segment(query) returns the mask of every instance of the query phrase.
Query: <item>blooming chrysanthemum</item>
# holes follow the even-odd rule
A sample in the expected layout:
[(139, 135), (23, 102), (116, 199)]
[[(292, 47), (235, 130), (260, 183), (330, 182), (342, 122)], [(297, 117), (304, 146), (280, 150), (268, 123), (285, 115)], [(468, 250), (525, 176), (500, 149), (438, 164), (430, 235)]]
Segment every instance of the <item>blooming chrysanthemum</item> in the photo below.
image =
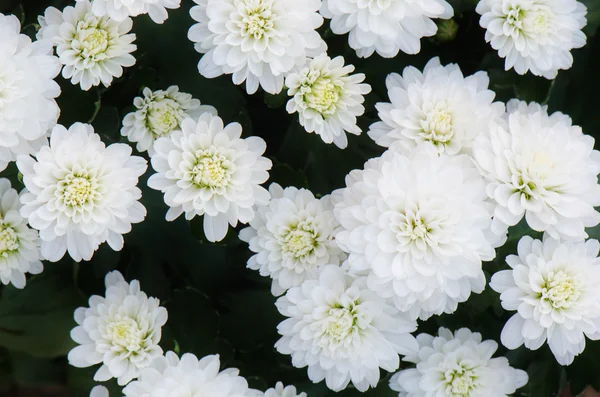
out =
[(495, 96), (494, 92), (488, 89), (489, 79), (486, 72), (481, 71), (465, 78), (457, 64), (441, 65), (437, 57), (429, 60), (422, 73), (412, 66), (405, 68), (402, 75), (394, 73), (387, 76), (386, 83), (391, 103), (380, 103), (376, 105), (381, 121), (373, 124), (368, 132), (369, 136), (379, 145), (387, 147), (396, 142), (408, 148), (412, 148), (423, 142), (430, 142), (441, 152), (453, 155), (459, 153), (470, 153), (473, 141), (480, 133), (488, 129), (490, 122), (504, 114), (504, 105), (499, 102), (493, 102)]
[(587, 237), (584, 228), (596, 226), (600, 221), (600, 213), (593, 208), (600, 205), (600, 187), (597, 176), (600, 172), (600, 152), (594, 150), (594, 138), (584, 135), (581, 128), (573, 125), (569, 117), (558, 112), (548, 116), (547, 107), (513, 100), (508, 103), (507, 122), (494, 123), (488, 133), (482, 134), (475, 140), (473, 154), (483, 174), (489, 181), (487, 188), (488, 195), (497, 202), (494, 223), (499, 229), (517, 224), (524, 216), (532, 230), (547, 231), (552, 237), (579, 240)]
[(315, 57), (326, 50), (326, 44), (315, 30), (323, 24), (323, 19), (317, 12), (321, 4), (321, 0), (194, 0), (198, 5), (191, 9), (190, 14), (198, 23), (191, 27), (188, 34), (189, 39), (194, 42), (196, 51), (204, 54), (198, 65), (199, 71), (204, 77), (212, 78), (225, 74), (232, 74), (233, 82), (238, 85), (246, 81), (246, 89), (249, 94), (255, 93), (260, 85), (267, 93), (276, 94), (282, 90), (285, 74), (305, 63), (306, 57)]
[(325, 18), (332, 19), (330, 26), (333, 32), (339, 35), (349, 33), (349, 46), (354, 49), (359, 57), (365, 58), (370, 56), (376, 51), (381, 57), (392, 58), (396, 56), (400, 50), (409, 54), (417, 54), (420, 50), (420, 38), (436, 35), (437, 27), (432, 18), (450, 19), (454, 13), (450, 4), (444, 0), (381, 0), (375, 1), (353, 0), (324, 0), (320, 12)]
[(368, 286), (384, 298), (391, 298), (399, 310), (425, 319), (434, 314), (451, 313), (474, 292), (480, 293), (485, 288), (485, 277), (482, 270), (482, 262), (495, 258), (495, 248), (506, 240), (505, 233), (492, 234), (490, 230), (493, 205), (486, 201), (485, 184), (471, 158), (465, 155), (451, 156), (439, 154), (433, 145), (424, 143), (411, 150), (400, 147), (389, 149), (382, 157), (369, 160), (365, 165), (365, 169), (352, 171), (346, 178), (346, 188), (341, 191), (343, 197), (333, 210), (343, 229), (335, 236), (339, 246), (350, 254), (347, 263), (351, 272), (368, 275)]
[(365, 277), (355, 278), (349, 275), (338, 266), (330, 265), (323, 268), (317, 280), (307, 280), (298, 287), (291, 288), (285, 295), (277, 300), (276, 305), (279, 311), (288, 318), (279, 324), (278, 331), (282, 336), (275, 346), (280, 353), (291, 355), (293, 366), (300, 368), (308, 366), (308, 376), (315, 383), (325, 379), (327, 387), (335, 391), (339, 391), (347, 387), (350, 382), (360, 391), (376, 386), (380, 377), (380, 368), (389, 371), (397, 370), (400, 361), (398, 354), (409, 354), (417, 349), (416, 339), (409, 333), (416, 329), (416, 323), (390, 305), (382, 298), (367, 288)]
[(79, 307), (73, 314), (78, 325), (71, 332), (71, 338), (80, 345), (75, 347), (68, 354), (69, 364), (81, 368), (103, 363), (94, 376), (94, 380), (102, 382), (116, 377), (119, 385), (124, 385), (140, 375), (141, 371), (149, 367), (156, 358), (162, 356), (162, 350), (158, 344), (161, 338), (161, 327), (167, 322), (167, 310), (161, 306), (158, 299), (146, 295), (141, 289), (137, 279), (127, 283), (119, 271), (112, 271), (105, 276), (106, 297), (94, 295), (89, 300), (89, 308)]
[(38, 17), (41, 28), (37, 35), (38, 39), (49, 40), (55, 45), (60, 61), (64, 66), (62, 70), (63, 77), (70, 80), (75, 85), (80, 84), (81, 88), (87, 91), (93, 86), (97, 86), (101, 83), (108, 88), (114, 77), (120, 77), (123, 72), (123, 67), (129, 67), (135, 65), (135, 59), (130, 53), (136, 50), (136, 46), (132, 44), (135, 39), (135, 34), (126, 34), (132, 29), (132, 20), (127, 18), (120, 22), (109, 18), (95, 16), (92, 12), (92, 6), (88, 0), (82, 0), (77, 2), (75, 6), (67, 6), (62, 13), (54, 7), (47, 7), (44, 16)]
[(107, 242), (112, 249), (118, 251), (122, 249), (124, 243), (122, 235), (130, 232), (132, 223), (139, 223), (145, 218), (146, 210), (140, 202), (141, 192), (137, 187), (138, 179), (146, 170), (147, 164), (143, 158), (131, 155), (132, 149), (127, 144), (113, 144), (106, 147), (90, 124), (75, 123), (68, 129), (58, 124), (52, 131), (50, 141), (35, 154), (35, 159), (29, 156), (19, 156), (17, 164), (28, 192), (21, 196), (22, 207), (20, 211), (32, 227), (40, 231), (42, 257), (51, 261), (59, 261), (66, 252), (76, 261), (89, 260), (101, 243)]
[(264, 397), (305, 397), (308, 395), (304, 392), (298, 393), (295, 386), (291, 385), (284, 387), (283, 382), (278, 382), (274, 388), (267, 389), (264, 394)]
[(315, 132), (327, 143), (334, 143), (341, 148), (347, 147), (347, 139), (346, 132), (358, 135), (362, 132), (357, 125), (356, 118), (364, 113), (364, 96), (372, 90), (368, 84), (361, 84), (365, 78), (363, 73), (350, 75), (355, 70), (353, 65), (344, 66), (344, 58), (340, 56), (332, 59), (325, 54), (322, 54), (309, 61), (307, 65), (297, 73), (291, 73), (285, 78), (285, 83), (288, 88), (288, 95), (293, 97), (287, 103), (287, 110), (290, 114), (298, 112), (300, 124), (310, 133)]
[(226, 236), (229, 224), (234, 227), (240, 222), (247, 223), (255, 216), (253, 206), (267, 204), (270, 196), (267, 190), (259, 186), (269, 178), (268, 170), (273, 166), (270, 160), (261, 156), (266, 148), (266, 144), (262, 138), (257, 137), (241, 138), (242, 129), (240, 123), (231, 123), (224, 127), (221, 118), (205, 112), (197, 121), (191, 118), (185, 118), (181, 124), (181, 131), (175, 131), (167, 137), (160, 138), (154, 143), (155, 154), (150, 161), (156, 173), (148, 179), (148, 186), (164, 193), (164, 201), (170, 208), (165, 216), (167, 220), (172, 221), (185, 212), (185, 218), (189, 220), (197, 215), (204, 216), (204, 231), (208, 240), (213, 242), (222, 240)]
[(334, 237), (339, 225), (333, 214), (332, 196), (326, 196), (316, 199), (311, 191), (292, 187), (283, 188), (274, 182), (269, 189), (271, 200), (265, 205), (256, 207), (256, 215), (250, 222), (250, 226), (240, 232), (239, 238), (248, 243), (250, 250), (256, 253), (248, 261), (248, 268), (260, 271), (261, 276), (270, 276), (273, 280), (271, 290), (274, 296), (282, 295), (287, 289), (300, 285), (304, 280), (317, 277), (322, 267), (328, 264), (340, 265), (346, 257), (335, 242)]
[(514, 68), (517, 73), (524, 74), (530, 71), (535, 75), (551, 79), (555, 78), (559, 69), (568, 69), (572, 66), (573, 58), (570, 51), (575, 48), (584, 47), (587, 38), (581, 29), (587, 24), (586, 17), (587, 9), (583, 4), (575, 0), (480, 0), (475, 10), (481, 15), (480, 24), (483, 28), (487, 29), (485, 38), (498, 53), (500, 57), (505, 58), (505, 70)]
[[(107, 16), (116, 21), (120, 22), (125, 20), (129, 17), (133, 17), (144, 14), (148, 14), (155, 23), (162, 24), (168, 17), (167, 9), (176, 9), (180, 7), (181, 0), (92, 0), (92, 12), (97, 16), (102, 17)], [(87, 0), (75, 0), (78, 1), (89, 1)]]
[(417, 336), (419, 350), (406, 356), (403, 360), (417, 364), (415, 368), (401, 370), (390, 379), (390, 387), (399, 392), (399, 397), (507, 397), (526, 384), (529, 378), (525, 371), (510, 367), (508, 360), (504, 357), (491, 358), (498, 346), (496, 342), (492, 340), (483, 341), (480, 333), (472, 332), (466, 328), (460, 329), (454, 333), (443, 327), (438, 330), (438, 337), (423, 333)]
[(501, 343), (509, 349), (515, 349), (524, 344), (527, 349), (536, 350), (547, 340), (550, 348), (560, 365), (570, 365), (575, 357), (585, 349), (585, 336), (594, 340), (600, 339), (600, 291), (597, 287), (600, 283), (600, 260), (598, 256), (600, 245), (597, 240), (592, 240), (577, 242), (561, 242), (545, 235), (543, 241), (535, 240), (528, 236), (521, 238), (518, 245), (518, 255), (510, 255), (505, 259), (512, 270), (501, 271), (493, 275), (490, 285), (494, 290), (501, 293), (502, 308), (511, 311), (517, 311), (507, 322), (501, 334)]
[(133, 102), (137, 110), (126, 115), (123, 121), (123, 126), (121, 130), (121, 135), (126, 136), (129, 141), (137, 143), (137, 150), (141, 152), (148, 151), (150, 156), (154, 155), (153, 145), (155, 140), (181, 128), (181, 121), (187, 117), (197, 118), (202, 114), (208, 112), (217, 116), (217, 111), (214, 107), (207, 105), (201, 105), (199, 100), (195, 99), (189, 94), (180, 92), (178, 86), (171, 86), (166, 91), (162, 90), (153, 91), (148, 88), (144, 88), (142, 97), (136, 97)]
[(54, 79), (60, 71), (60, 64), (57, 58), (53, 56), (51, 43), (44, 41), (31, 42), (28, 36), (20, 34), (20, 23), (16, 16), (6, 16), (0, 13), (0, 171), (5, 169), (8, 163), (15, 160), (17, 155), (34, 153), (44, 143), (47, 132), (56, 124), (60, 111), (54, 99), (60, 95), (60, 88)]

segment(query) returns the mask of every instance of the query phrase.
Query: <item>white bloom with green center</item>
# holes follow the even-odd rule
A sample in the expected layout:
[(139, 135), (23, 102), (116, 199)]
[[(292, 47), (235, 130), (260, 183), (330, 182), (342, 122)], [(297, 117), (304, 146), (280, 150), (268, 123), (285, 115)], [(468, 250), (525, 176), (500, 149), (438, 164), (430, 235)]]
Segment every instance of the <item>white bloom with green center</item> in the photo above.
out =
[(277, 382), (275, 387), (267, 389), (264, 394), (264, 397), (307, 397), (307, 394), (303, 392), (299, 393), (297, 392), (296, 387), (292, 385), (284, 386), (282, 382)]
[(100, 244), (107, 242), (113, 250), (120, 251), (124, 245), (123, 235), (131, 231), (131, 224), (142, 222), (147, 212), (140, 202), (141, 192), (137, 187), (138, 179), (147, 169), (147, 163), (143, 158), (131, 155), (132, 149), (127, 144), (113, 144), (106, 147), (90, 124), (75, 123), (68, 129), (58, 124), (52, 131), (50, 140), (35, 155), (35, 159), (29, 156), (18, 156), (17, 164), (28, 192), (20, 197), (23, 206), (20, 210), (21, 215), (27, 218), (30, 225), (40, 231), (42, 257), (53, 262), (60, 260), (67, 251), (75, 261), (90, 260)]
[(180, 92), (178, 86), (172, 86), (165, 90), (152, 91), (148, 88), (144, 88), (142, 97), (136, 97), (133, 102), (137, 110), (126, 115), (123, 121), (123, 126), (121, 130), (121, 135), (126, 137), (129, 141), (137, 143), (137, 150), (141, 152), (147, 151), (151, 157), (154, 153), (153, 145), (156, 139), (168, 135), (174, 131), (181, 129), (181, 121), (188, 116), (197, 119), (202, 113), (210, 113), (217, 116), (217, 111), (214, 107), (207, 105), (201, 105), (200, 101), (194, 98), (189, 94)]
[(271, 199), (268, 204), (256, 207), (256, 215), (250, 222), (250, 226), (240, 231), (239, 238), (248, 243), (250, 250), (256, 253), (248, 261), (248, 268), (259, 271), (261, 275), (273, 278), (271, 290), (273, 295), (278, 296), (284, 293), (287, 289), (300, 285), (304, 280), (317, 277), (323, 266), (328, 264), (341, 265), (346, 256), (338, 247), (334, 237), (339, 227), (333, 213), (333, 197), (327, 196), (317, 199), (310, 190), (291, 187), (283, 188), (274, 182), (269, 188)]
[(170, 222), (185, 212), (185, 218), (189, 220), (197, 216), (204, 216), (204, 233), (210, 242), (220, 241), (226, 236), (229, 226), (235, 227), (238, 222), (247, 223), (255, 216), (254, 206), (264, 205), (268, 203), (270, 196), (267, 190), (260, 186), (268, 179), (272, 161), (262, 156), (266, 148), (266, 144), (262, 138), (257, 137), (241, 138), (242, 129), (240, 123), (232, 123), (225, 126), (220, 118), (210, 113), (203, 113), (198, 120), (187, 118), (181, 122), (181, 129), (157, 140), (154, 145), (155, 153), (151, 159), (152, 166), (157, 173), (151, 176), (148, 181), (148, 187), (164, 192), (164, 201), (170, 208), (165, 217)]
[(493, 102), (495, 96), (494, 92), (488, 89), (489, 79), (486, 72), (481, 71), (469, 76), (465, 77), (457, 64), (441, 65), (439, 58), (435, 57), (428, 62), (422, 72), (411, 66), (405, 68), (402, 75), (394, 73), (388, 75), (386, 82), (390, 103), (376, 103), (381, 121), (372, 124), (367, 134), (379, 145), (387, 147), (397, 143), (411, 149), (423, 142), (432, 143), (440, 153), (454, 154), (461, 153), (470, 154), (474, 139), (489, 128), (490, 122), (504, 115), (504, 105), (499, 102)]
[(380, 377), (380, 368), (390, 372), (396, 370), (400, 363), (399, 354), (410, 354), (418, 348), (415, 338), (409, 333), (416, 329), (416, 322), (405, 316), (367, 287), (365, 278), (353, 278), (337, 265), (328, 265), (323, 268), (317, 279), (304, 281), (300, 286), (291, 288), (285, 295), (277, 300), (276, 305), (281, 314), (289, 318), (278, 324), (278, 332), (282, 336), (274, 346), (280, 353), (290, 355), (294, 366), (299, 368), (308, 367), (308, 376), (315, 383), (324, 379), (328, 388), (337, 391), (345, 389), (350, 382), (360, 391), (364, 392), (370, 387), (376, 387)]
[(505, 260), (512, 269), (500, 271), (493, 275), (489, 286), (501, 294), (502, 307), (506, 310), (516, 312), (505, 325), (501, 335), (502, 344), (510, 349), (515, 349), (524, 344), (527, 349), (536, 350), (547, 341), (550, 348), (560, 365), (568, 365), (585, 349), (585, 337), (595, 340), (600, 339), (600, 293), (598, 289), (600, 282), (600, 260), (598, 256), (600, 245), (597, 239), (577, 242), (560, 242), (545, 234), (543, 241), (535, 240), (528, 236), (521, 238), (518, 245), (518, 255), (510, 255)]
[(94, 376), (95, 381), (103, 382), (116, 377), (119, 385), (124, 385), (140, 375), (142, 370), (149, 367), (154, 359), (162, 356), (163, 352), (159, 345), (161, 337), (161, 327), (167, 322), (167, 310), (161, 306), (158, 299), (148, 296), (142, 291), (137, 280), (127, 283), (119, 271), (112, 271), (105, 276), (106, 297), (94, 295), (89, 300), (89, 308), (79, 307), (73, 314), (78, 325), (71, 332), (71, 338), (80, 345), (71, 350), (68, 355), (69, 364), (76, 367), (83, 368), (103, 363)]
[(287, 103), (287, 111), (291, 114), (298, 112), (300, 123), (308, 133), (317, 133), (325, 143), (334, 143), (342, 149), (347, 147), (348, 142), (346, 132), (358, 135), (362, 132), (357, 125), (357, 117), (364, 113), (364, 96), (371, 91), (371, 87), (367, 84), (362, 83), (366, 77), (363, 73), (350, 75), (354, 70), (354, 66), (350, 65), (344, 66), (344, 58), (339, 56), (331, 60), (326, 54), (322, 54), (312, 59), (307, 60), (307, 65), (298, 72), (292, 72), (286, 78), (285, 83), (288, 88), (288, 95), (292, 97)]
[[(131, 17), (146, 14), (156, 23), (161, 24), (168, 18), (168, 14), (167, 9), (176, 9), (180, 7), (181, 0), (92, 0), (92, 12), (99, 17), (108, 17), (113, 20), (121, 22)], [(75, 0), (79, 2), (89, 0)]]
[(92, 6), (88, 0), (82, 0), (77, 2), (75, 6), (68, 6), (62, 12), (53, 7), (48, 7), (44, 15), (38, 18), (41, 27), (37, 35), (38, 39), (51, 41), (56, 48), (60, 61), (64, 66), (62, 72), (63, 78), (70, 79), (74, 85), (79, 84), (83, 90), (88, 90), (93, 86), (103, 85), (108, 87), (115, 77), (121, 77), (123, 73), (123, 67), (129, 67), (135, 65), (135, 58), (130, 54), (137, 49), (133, 43), (136, 34), (127, 34), (131, 29), (133, 23), (131, 19), (127, 18), (120, 22), (112, 19), (107, 16), (99, 17), (92, 14)]
[(572, 49), (583, 47), (586, 43), (586, 36), (581, 30), (587, 23), (586, 19), (587, 7), (577, 0), (481, 0), (478, 4), (476, 10), (481, 16), (480, 25), (487, 30), (485, 38), (498, 53), (500, 57), (505, 58), (505, 70), (514, 68), (516, 72), (522, 75), (529, 71), (536, 76), (542, 76), (548, 79), (554, 79), (560, 69), (568, 69), (573, 65)]
[(482, 341), (481, 333), (473, 332), (466, 328), (462, 328), (454, 333), (443, 327), (438, 330), (438, 337), (427, 334), (420, 334), (416, 337), (420, 348), (413, 353), (405, 356), (404, 361), (415, 363), (417, 368), (404, 369), (393, 375), (390, 381), (390, 388), (399, 392), (399, 397), (506, 397), (511, 395), (519, 388), (523, 387), (528, 381), (528, 376), (525, 371), (510, 367), (508, 360), (504, 357), (491, 358), (499, 345), (493, 340)]

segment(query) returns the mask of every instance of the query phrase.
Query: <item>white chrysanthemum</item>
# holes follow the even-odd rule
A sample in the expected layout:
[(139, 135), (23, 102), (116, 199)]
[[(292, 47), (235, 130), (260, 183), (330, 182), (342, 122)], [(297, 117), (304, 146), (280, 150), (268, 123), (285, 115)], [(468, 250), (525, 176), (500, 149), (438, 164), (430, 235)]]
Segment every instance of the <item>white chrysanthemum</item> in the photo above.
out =
[(183, 354), (181, 359), (174, 353), (170, 351), (166, 355), (155, 360), (150, 368), (143, 370), (140, 377), (126, 386), (123, 390), (124, 397), (172, 397), (195, 396), (242, 397), (257, 397), (263, 394), (257, 390), (249, 389), (247, 381), (239, 375), (239, 369), (229, 368), (219, 372), (220, 362), (218, 355), (211, 355), (198, 359), (195, 355), (188, 353)]
[(260, 85), (267, 93), (276, 94), (282, 90), (285, 74), (305, 63), (307, 57), (317, 56), (326, 50), (326, 45), (316, 30), (323, 23), (323, 19), (317, 12), (321, 4), (320, 0), (194, 0), (198, 5), (189, 10), (192, 17), (197, 23), (190, 28), (188, 38), (195, 43), (195, 50), (204, 54), (198, 65), (200, 73), (207, 78), (213, 78), (225, 74), (232, 74), (233, 82), (238, 85), (246, 81), (246, 89), (249, 94), (255, 93)]
[(28, 228), (27, 221), (19, 213), (21, 206), (19, 199), (19, 195), (16, 190), (11, 188), (10, 180), (0, 177), (0, 281), (6, 285), (10, 283), (17, 288), (24, 288), (26, 282), (25, 273), (38, 274), (42, 272), (43, 266), (40, 260), (40, 244), (37, 231)]
[(368, 286), (384, 298), (391, 298), (399, 310), (424, 319), (434, 314), (451, 313), (456, 310), (458, 302), (465, 302), (472, 292), (480, 293), (485, 287), (485, 278), (481, 263), (495, 258), (495, 248), (506, 240), (505, 233), (495, 235), (490, 232), (493, 205), (486, 201), (485, 184), (471, 158), (465, 155), (451, 156), (438, 153), (433, 145), (423, 143), (411, 151), (400, 147), (389, 149), (382, 157), (369, 160), (365, 165), (365, 169), (352, 171), (346, 178), (346, 188), (341, 191), (343, 198), (334, 208), (334, 213), (344, 229), (335, 236), (339, 246), (350, 254), (347, 263), (351, 272), (368, 275)]
[(195, 99), (189, 94), (180, 92), (178, 86), (171, 86), (165, 91), (161, 90), (153, 91), (148, 88), (144, 88), (142, 97), (136, 97), (133, 102), (137, 110), (126, 115), (123, 121), (123, 126), (121, 130), (121, 135), (126, 136), (129, 141), (137, 143), (137, 150), (141, 152), (147, 151), (151, 157), (154, 153), (153, 145), (156, 139), (168, 135), (172, 132), (181, 128), (181, 121), (188, 116), (197, 119), (203, 113), (210, 113), (217, 116), (217, 111), (214, 107), (207, 105), (201, 105), (199, 100)]
[(568, 69), (572, 66), (573, 58), (570, 51), (575, 48), (582, 48), (586, 42), (586, 37), (581, 29), (587, 24), (586, 17), (587, 9), (583, 4), (575, 0), (480, 0), (475, 10), (481, 15), (480, 24), (483, 28), (487, 29), (485, 38), (498, 53), (500, 57), (505, 58), (505, 70), (514, 68), (517, 73), (522, 75), (530, 71), (535, 75), (551, 79), (555, 78), (559, 69)]
[(60, 111), (54, 99), (60, 95), (60, 88), (54, 79), (60, 71), (60, 63), (57, 58), (51, 55), (52, 51), (51, 43), (44, 41), (31, 42), (27, 35), (20, 34), (20, 23), (15, 15), (5, 16), (0, 12), (0, 171), (4, 170), (9, 162), (14, 161), (17, 155), (34, 153), (44, 142), (48, 131), (56, 124)]
[(491, 279), (490, 286), (496, 291), (501, 293), (502, 307), (510, 311), (517, 311), (507, 322), (501, 334), (502, 344), (510, 349), (515, 349), (524, 344), (527, 349), (536, 350), (547, 340), (550, 348), (560, 365), (568, 365), (572, 363), (575, 356), (583, 352), (585, 345), (585, 336), (594, 340), (600, 339), (600, 272), (599, 243), (595, 239), (582, 242), (560, 242), (545, 234), (543, 242), (527, 236), (522, 237), (518, 245), (518, 255), (510, 255), (505, 260), (512, 269), (498, 272)]
[(238, 222), (247, 223), (254, 217), (253, 205), (266, 205), (270, 197), (268, 191), (261, 186), (269, 177), (268, 171), (272, 165), (270, 160), (261, 156), (266, 148), (266, 144), (262, 138), (257, 137), (241, 138), (242, 129), (240, 123), (231, 123), (224, 127), (221, 118), (205, 112), (197, 121), (191, 118), (184, 119), (181, 125), (181, 131), (175, 131), (167, 137), (160, 138), (154, 143), (155, 154), (151, 159), (152, 166), (157, 173), (151, 176), (148, 181), (148, 186), (164, 193), (164, 201), (170, 208), (165, 216), (168, 221), (172, 221), (185, 212), (185, 218), (189, 220), (196, 216), (204, 216), (204, 233), (210, 242), (220, 241), (226, 236), (229, 225), (235, 227)]
[(317, 199), (310, 190), (288, 187), (284, 189), (274, 182), (269, 189), (271, 200), (268, 204), (256, 207), (256, 215), (250, 222), (250, 226), (240, 231), (239, 238), (248, 243), (250, 250), (256, 253), (248, 261), (248, 268), (260, 271), (261, 275), (273, 278), (271, 290), (273, 295), (279, 296), (292, 287), (299, 286), (305, 279), (316, 279), (322, 267), (328, 264), (341, 265), (346, 256), (340, 249), (334, 239), (340, 225), (334, 217), (332, 197), (328, 196)]
[(140, 202), (141, 192), (137, 187), (138, 179), (146, 170), (147, 164), (143, 158), (131, 155), (132, 149), (127, 144), (111, 144), (107, 148), (89, 124), (75, 123), (68, 129), (58, 124), (52, 131), (50, 141), (35, 154), (36, 160), (29, 156), (19, 156), (17, 164), (28, 192), (21, 196), (22, 207), (20, 211), (32, 227), (40, 231), (42, 257), (51, 261), (59, 261), (67, 252), (75, 261), (90, 260), (100, 243), (107, 242), (112, 249), (118, 251), (123, 247), (123, 234), (130, 232), (132, 223), (139, 223), (145, 218), (146, 210)]
[(291, 288), (285, 295), (277, 300), (276, 305), (279, 311), (288, 318), (278, 325), (278, 331), (282, 336), (275, 346), (280, 353), (291, 355), (293, 365), (299, 368), (308, 367), (308, 376), (315, 383), (325, 379), (327, 387), (335, 391), (339, 391), (347, 387), (350, 382), (360, 391), (364, 392), (370, 387), (375, 387), (379, 381), (381, 368), (387, 371), (397, 370), (400, 361), (398, 354), (409, 354), (417, 349), (416, 339), (409, 333), (416, 329), (416, 323), (397, 310), (368, 288), (364, 277), (354, 278), (337, 266), (330, 265), (323, 268), (317, 280), (307, 280), (298, 287)]
[(486, 72), (481, 71), (465, 78), (457, 64), (441, 65), (438, 57), (429, 60), (422, 73), (412, 66), (405, 68), (402, 75), (394, 73), (387, 76), (386, 83), (391, 103), (380, 103), (376, 105), (381, 121), (373, 124), (368, 132), (369, 136), (379, 145), (388, 147), (396, 142), (408, 148), (412, 148), (423, 142), (429, 142), (435, 145), (438, 151), (453, 155), (459, 153), (470, 153), (473, 141), (480, 133), (488, 129), (490, 122), (504, 114), (504, 105), (499, 102), (493, 102), (495, 96), (494, 92), (488, 89), (489, 79)]
[(600, 213), (593, 208), (600, 205), (600, 187), (597, 176), (600, 172), (600, 152), (594, 150), (594, 138), (584, 135), (580, 127), (572, 125), (571, 118), (558, 112), (548, 116), (547, 107), (534, 103), (528, 104), (512, 99), (508, 104), (507, 122), (494, 123), (489, 133), (482, 134), (475, 140), (473, 154), (484, 175), (489, 181), (487, 188), (488, 195), (498, 203), (495, 213), (494, 227), (502, 228), (506, 225), (516, 225), (524, 216), (532, 230), (547, 231), (552, 237), (579, 240), (587, 237), (584, 228), (596, 226), (600, 221)]
[(97, 385), (92, 388), (90, 392), (90, 397), (109, 397), (109, 393), (107, 388), (106, 387), (101, 385)]
[[(92, 11), (96, 16), (101, 17), (107, 16), (116, 21), (121, 22), (129, 18), (144, 14), (148, 14), (155, 23), (162, 24), (168, 17), (167, 9), (176, 9), (180, 7), (181, 0), (92, 0)], [(78, 1), (89, 1), (87, 0), (75, 0)]]
[(81, 368), (103, 363), (94, 376), (94, 381), (105, 381), (115, 377), (120, 385), (124, 385), (140, 375), (141, 371), (150, 366), (155, 359), (162, 356), (162, 350), (158, 344), (161, 338), (161, 327), (167, 322), (167, 310), (160, 306), (158, 298), (149, 297), (142, 291), (137, 280), (127, 283), (119, 271), (112, 271), (105, 276), (106, 297), (94, 295), (89, 300), (89, 308), (79, 307), (73, 314), (78, 325), (71, 332), (71, 338), (80, 345), (73, 348), (68, 355), (69, 365)]
[(274, 388), (267, 389), (264, 394), (264, 397), (307, 397), (307, 394), (303, 392), (298, 393), (295, 386), (291, 385), (284, 387), (283, 382), (278, 382)]
[(349, 33), (349, 46), (354, 49), (359, 57), (366, 58), (371, 56), (375, 51), (381, 56), (387, 58), (394, 58), (400, 50), (408, 54), (417, 54), (421, 49), (420, 38), (436, 35), (437, 27), (432, 18), (450, 19), (454, 14), (453, 8), (446, 0), (324, 0), (320, 12), (325, 18), (332, 19), (330, 26), (333, 32), (339, 35)]
[(413, 354), (407, 355), (403, 360), (417, 364), (415, 368), (401, 370), (390, 379), (390, 388), (399, 392), (399, 397), (506, 397), (513, 394), (517, 389), (524, 386), (528, 380), (528, 375), (524, 370), (511, 368), (506, 357), (491, 358), (499, 345), (493, 340), (482, 341), (481, 333), (472, 332), (466, 328), (462, 328), (454, 333), (443, 327), (438, 330), (438, 336), (423, 334), (418, 335), (419, 350)]
[(352, 65), (344, 66), (344, 57), (338, 56), (332, 60), (324, 53), (308, 61), (308, 65), (296, 73), (290, 73), (285, 80), (285, 84), (288, 88), (288, 95), (293, 97), (287, 102), (287, 110), (290, 114), (298, 112), (300, 123), (309, 134), (313, 132), (321, 136), (322, 140), (327, 143), (334, 143), (342, 149), (347, 147), (348, 142), (346, 132), (358, 135), (362, 132), (357, 125), (357, 116), (364, 114), (364, 96), (372, 90), (369, 84), (362, 84), (366, 76), (362, 73), (350, 75), (355, 69)]
[(136, 37), (135, 34), (126, 34), (132, 29), (132, 21), (129, 17), (120, 23), (107, 17), (97, 17), (92, 12), (92, 6), (88, 0), (82, 0), (71, 6), (66, 7), (63, 12), (53, 7), (47, 7), (44, 16), (38, 17), (41, 28), (37, 35), (38, 39), (49, 40), (55, 45), (60, 61), (64, 66), (62, 70), (62, 76), (67, 79), (71, 79), (72, 85), (80, 84), (81, 88), (87, 91), (93, 86), (97, 86), (101, 83), (108, 88), (114, 77), (121, 77), (124, 67), (129, 67), (135, 65), (135, 59), (130, 53), (136, 50), (136, 46), (132, 44)]

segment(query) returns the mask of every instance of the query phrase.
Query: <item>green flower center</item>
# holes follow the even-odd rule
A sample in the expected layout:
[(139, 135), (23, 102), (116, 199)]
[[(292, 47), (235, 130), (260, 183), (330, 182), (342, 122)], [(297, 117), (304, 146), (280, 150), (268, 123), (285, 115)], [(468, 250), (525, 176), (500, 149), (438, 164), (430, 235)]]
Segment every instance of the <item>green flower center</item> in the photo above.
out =
[(7, 257), (11, 253), (19, 249), (19, 240), (17, 234), (14, 229), (7, 225), (2, 224), (0, 227), (0, 256)]

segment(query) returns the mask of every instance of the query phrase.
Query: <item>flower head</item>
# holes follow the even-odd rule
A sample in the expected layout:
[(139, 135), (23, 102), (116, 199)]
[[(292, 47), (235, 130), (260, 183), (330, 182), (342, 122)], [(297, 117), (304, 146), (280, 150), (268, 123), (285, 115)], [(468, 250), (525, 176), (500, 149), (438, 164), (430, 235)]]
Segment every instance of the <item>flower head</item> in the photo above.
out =
[[(92, 0), (92, 11), (96, 16), (101, 17), (108, 16), (110, 19), (121, 22), (129, 18), (144, 14), (148, 14), (155, 23), (162, 24), (168, 17), (167, 9), (176, 9), (180, 7), (181, 0)], [(75, 0), (79, 2), (88, 0)]]

